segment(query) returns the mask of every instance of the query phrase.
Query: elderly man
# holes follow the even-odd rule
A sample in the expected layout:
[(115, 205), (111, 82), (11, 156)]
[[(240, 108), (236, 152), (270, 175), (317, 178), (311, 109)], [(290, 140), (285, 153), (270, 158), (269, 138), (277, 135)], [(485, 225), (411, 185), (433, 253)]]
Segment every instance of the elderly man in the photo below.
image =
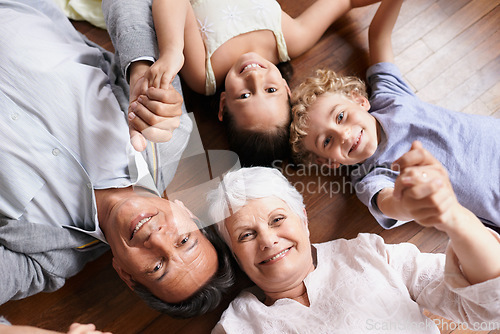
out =
[[(0, 3), (0, 18), (3, 23), (0, 28), (0, 115), (2, 127), (0, 134), (0, 152), (2, 159), (0, 172), (0, 303), (25, 297), (43, 291), (53, 291), (61, 287), (67, 278), (77, 273), (89, 261), (102, 254), (108, 244), (113, 254), (113, 265), (122, 279), (151, 305), (174, 316), (189, 317), (211, 309), (219, 302), (221, 290), (232, 283), (227, 278), (226, 263), (220, 250), (212, 245), (208, 229), (199, 230), (196, 218), (179, 202), (171, 202), (159, 196), (173, 176), (178, 161), (187, 144), (192, 124), (186, 113), (181, 112), (182, 98), (174, 89), (156, 90), (137, 86), (131, 95), (140, 98), (141, 104), (157, 114), (142, 124), (129, 117), (131, 128), (130, 133), (123, 111), (128, 108), (128, 86), (115, 66), (113, 55), (88, 42), (76, 31), (52, 1), (17, 0)], [(160, 144), (147, 144), (145, 139), (170, 140)], [(199, 293), (208, 289), (213, 294)]]

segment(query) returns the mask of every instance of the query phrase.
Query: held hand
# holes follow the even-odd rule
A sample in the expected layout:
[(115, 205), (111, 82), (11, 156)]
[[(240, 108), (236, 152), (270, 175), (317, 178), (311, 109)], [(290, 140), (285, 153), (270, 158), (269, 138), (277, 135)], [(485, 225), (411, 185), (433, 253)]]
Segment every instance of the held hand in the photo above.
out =
[(441, 230), (445, 231), (454, 224), (456, 215), (461, 211), (462, 207), (457, 200), (451, 184), (446, 170), (439, 161), (432, 156), (428, 151), (423, 148), (420, 142), (414, 142), (409, 152), (405, 154), (393, 164), (393, 169), (400, 169), (400, 174), (395, 183), (393, 196), (398, 199), (411, 218), (423, 226), (433, 226)]
[(181, 95), (170, 85), (167, 90), (153, 87), (147, 88), (147, 82), (145, 77), (142, 77), (135, 82), (134, 87), (131, 87), (129, 113), (128, 117), (131, 142), (134, 148), (138, 151), (143, 151), (146, 147), (146, 140), (157, 142), (165, 142), (171, 139), (173, 131), (179, 126), (180, 122), (181, 109), (183, 100)]
[(169, 88), (171, 83), (183, 66), (184, 62), (184, 56), (181, 51), (180, 54), (176, 52), (167, 52), (162, 54), (159, 58), (148, 70), (145, 75), (148, 82), (149, 87), (161, 88), (165, 89)]

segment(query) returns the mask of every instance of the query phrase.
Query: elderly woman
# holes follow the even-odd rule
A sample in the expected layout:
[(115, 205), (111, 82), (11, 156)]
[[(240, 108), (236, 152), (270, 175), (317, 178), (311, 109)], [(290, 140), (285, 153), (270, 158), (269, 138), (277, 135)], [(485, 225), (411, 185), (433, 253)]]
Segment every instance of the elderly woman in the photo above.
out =
[(229, 306), (212, 333), (357, 333), (370, 332), (399, 333), (440, 333), (435, 323), (422, 314), (423, 307), (434, 313), (468, 325), (470, 329), (491, 329), (500, 326), (500, 238), (482, 225), (478, 219), (455, 200), (445, 169), (417, 143), (398, 162), (402, 174), (396, 189), (401, 199), (401, 205), (412, 205), (417, 221), (426, 226), (434, 226), (448, 234), (450, 241), (446, 254), (423, 254), (412, 244), (387, 245), (379, 235), (363, 234), (352, 240), (342, 239), (311, 245), (309, 238), (308, 223), (302, 197), (278, 170), (261, 167), (247, 168), (226, 174), (221, 184), (208, 195), (212, 217), (217, 220), (220, 234), (229, 246), (240, 266), (257, 286), (240, 294)]

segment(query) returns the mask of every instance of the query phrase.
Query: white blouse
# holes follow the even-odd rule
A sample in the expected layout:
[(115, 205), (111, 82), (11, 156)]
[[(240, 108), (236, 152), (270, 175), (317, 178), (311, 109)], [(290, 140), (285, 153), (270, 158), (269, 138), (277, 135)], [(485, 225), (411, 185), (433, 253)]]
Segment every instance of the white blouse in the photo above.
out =
[(341, 239), (314, 245), (317, 250), (317, 267), (304, 281), (307, 289), (310, 308), (288, 298), (278, 300), (271, 306), (267, 306), (250, 290), (244, 291), (230, 304), (211, 333), (410, 333), (440, 333), (434, 322), (421, 313), (424, 308), (436, 314), (455, 321), (463, 328), (474, 330), (500, 328), (500, 277), (478, 284), (470, 285), (460, 270), (457, 258), (449, 246), (446, 261), (444, 254), (421, 253), (415, 245), (407, 243), (387, 245), (380, 236), (373, 234), (359, 234), (357, 238), (349, 240)]

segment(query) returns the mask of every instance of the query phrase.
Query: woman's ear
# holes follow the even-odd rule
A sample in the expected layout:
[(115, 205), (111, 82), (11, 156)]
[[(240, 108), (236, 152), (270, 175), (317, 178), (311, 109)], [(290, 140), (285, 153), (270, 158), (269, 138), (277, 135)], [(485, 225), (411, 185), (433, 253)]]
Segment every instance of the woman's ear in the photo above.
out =
[(135, 283), (131, 275), (122, 268), (115, 259), (113, 256), (112, 263), (113, 267), (118, 274), (120, 278), (124, 281), (131, 290), (134, 290)]
[(309, 238), (310, 236), (310, 232), (308, 227), (308, 223), (307, 212), (304, 206), (303, 211), (303, 213), (305, 218), (303, 223), (304, 223), (308, 236)]
[(363, 109), (367, 111), (370, 110), (371, 106), (369, 101), (367, 98), (356, 91), (352, 91), (351, 93), (351, 97), (353, 101), (360, 105)]
[(222, 121), (223, 119), (224, 109), (226, 102), (226, 94), (225, 92), (221, 92), (220, 97), (219, 108), (218, 117), (219, 121)]

